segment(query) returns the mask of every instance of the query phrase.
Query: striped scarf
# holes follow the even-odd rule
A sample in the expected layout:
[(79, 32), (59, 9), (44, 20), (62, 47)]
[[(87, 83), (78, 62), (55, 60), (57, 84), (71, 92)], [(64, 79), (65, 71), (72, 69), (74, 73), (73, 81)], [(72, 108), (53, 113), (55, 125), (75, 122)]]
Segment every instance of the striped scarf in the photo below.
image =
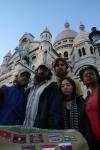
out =
[(41, 93), (45, 90), (44, 89), (52, 83), (52, 80), (48, 80), (50, 81), (47, 81), (35, 89), (36, 88), (32, 88), (30, 92), (28, 97), (28, 101), (26, 109), (26, 113), (24, 123), (25, 126), (34, 127), (35, 119), (38, 112), (38, 106), (40, 98)]
[[(72, 104), (70, 112), (70, 129), (75, 129), (79, 130), (79, 119), (77, 118), (79, 118), (77, 105), (76, 100), (77, 99), (73, 99), (72, 102)], [(68, 122), (66, 110), (66, 101), (64, 101), (64, 109), (63, 114), (64, 112), (64, 117), (65, 129), (68, 129)]]

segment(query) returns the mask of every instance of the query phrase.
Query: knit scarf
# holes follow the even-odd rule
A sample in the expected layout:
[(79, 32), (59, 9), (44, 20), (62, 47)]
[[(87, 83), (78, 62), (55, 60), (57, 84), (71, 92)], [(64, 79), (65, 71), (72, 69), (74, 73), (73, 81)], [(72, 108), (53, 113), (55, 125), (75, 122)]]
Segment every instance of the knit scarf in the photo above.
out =
[[(79, 121), (78, 117), (79, 117), (78, 113), (77, 102), (76, 104), (76, 99), (73, 99), (72, 102), (71, 110), (70, 111), (70, 129), (75, 129), (79, 130)], [(64, 112), (64, 117), (65, 129), (68, 129), (69, 127), (68, 126), (68, 122), (66, 110), (66, 101), (64, 101), (64, 109), (63, 114)]]

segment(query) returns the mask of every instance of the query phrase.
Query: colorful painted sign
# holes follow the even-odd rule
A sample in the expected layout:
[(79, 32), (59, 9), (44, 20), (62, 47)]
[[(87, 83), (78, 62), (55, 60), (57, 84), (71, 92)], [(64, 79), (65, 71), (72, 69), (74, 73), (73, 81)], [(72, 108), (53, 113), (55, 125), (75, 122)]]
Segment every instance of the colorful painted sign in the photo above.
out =
[(86, 140), (84, 138), (78, 131), (74, 130), (48, 130), (32, 128), (27, 128), (23, 126), (1, 126), (0, 129), (0, 149), (3, 150), (89, 150)]

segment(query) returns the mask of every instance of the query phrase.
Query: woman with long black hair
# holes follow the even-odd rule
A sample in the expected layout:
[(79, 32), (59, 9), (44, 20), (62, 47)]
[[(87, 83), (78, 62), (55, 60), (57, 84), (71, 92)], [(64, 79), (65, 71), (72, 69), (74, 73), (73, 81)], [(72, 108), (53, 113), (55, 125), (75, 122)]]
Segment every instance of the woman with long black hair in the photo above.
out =
[(62, 110), (61, 128), (64, 129), (76, 129), (81, 132), (82, 131), (81, 126), (81, 122), (83, 111), (83, 104), (84, 102), (82, 97), (78, 97), (76, 94), (76, 89), (75, 82), (69, 77), (67, 77), (63, 79), (60, 86), (61, 96), (62, 94), (61, 99), (62, 104), (61, 109), (62, 109), (61, 112)]

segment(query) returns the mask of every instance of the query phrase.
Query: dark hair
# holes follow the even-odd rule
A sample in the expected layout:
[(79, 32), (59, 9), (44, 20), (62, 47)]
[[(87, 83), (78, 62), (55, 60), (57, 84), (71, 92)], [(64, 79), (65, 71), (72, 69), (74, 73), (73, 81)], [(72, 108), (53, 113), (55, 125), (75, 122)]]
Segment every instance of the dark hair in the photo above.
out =
[(64, 80), (68, 80), (72, 86), (73, 87), (73, 91), (72, 96), (76, 96), (76, 87), (75, 83), (73, 79), (69, 77), (65, 77), (67, 78), (63, 78), (60, 84), (60, 90), (62, 95), (64, 96), (64, 95), (61, 90), (61, 85)]
[(100, 77), (99, 72), (95, 66), (91, 65), (90, 65), (86, 67), (79, 72), (80, 78), (84, 83), (83, 75), (84, 71), (89, 70), (93, 70), (95, 73), (97, 77), (98, 81), (99, 84), (100, 82)]
[(56, 58), (53, 65), (54, 69), (55, 69), (55, 68), (60, 61), (64, 63), (67, 69), (68, 69), (69, 65), (68, 67), (68, 64), (64, 58)]

